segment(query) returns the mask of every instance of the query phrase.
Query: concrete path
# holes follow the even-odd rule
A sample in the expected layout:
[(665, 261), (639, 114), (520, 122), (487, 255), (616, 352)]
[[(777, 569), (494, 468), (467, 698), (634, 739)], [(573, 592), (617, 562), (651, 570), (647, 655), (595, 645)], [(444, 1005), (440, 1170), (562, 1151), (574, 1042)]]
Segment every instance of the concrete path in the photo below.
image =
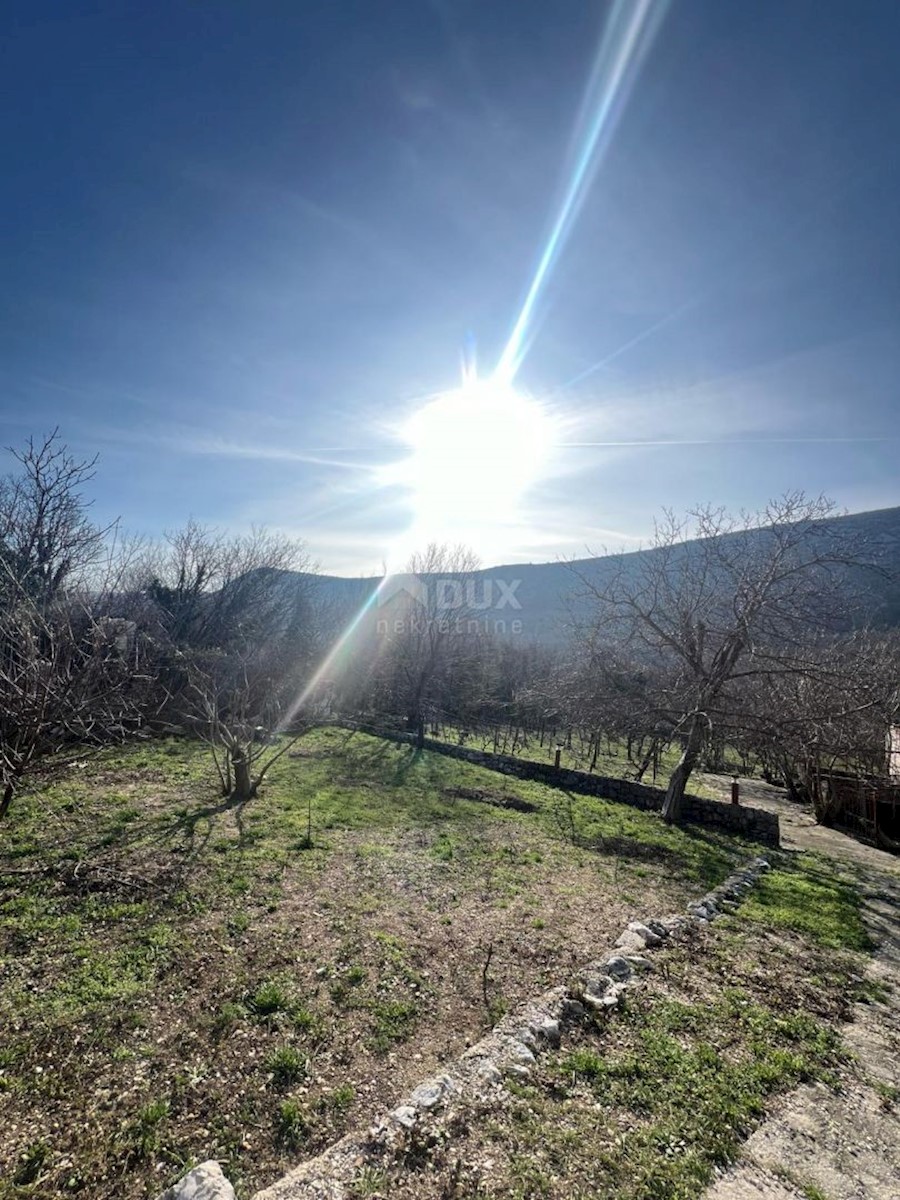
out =
[[(805, 1086), (784, 1097), (777, 1111), (745, 1142), (740, 1160), (707, 1190), (703, 1200), (900, 1200), (900, 858), (816, 824), (810, 811), (788, 802), (781, 790), (755, 780), (741, 780), (741, 800), (779, 813), (784, 848), (815, 851), (833, 858), (836, 868), (858, 883), (864, 895), (864, 918), (878, 946), (867, 971), (867, 978), (881, 985), (877, 1001), (855, 1006), (854, 1019), (841, 1030), (845, 1041), (855, 1059), (845, 1090), (837, 1094), (823, 1085)], [(706, 784), (728, 799), (730, 781), (716, 776), (703, 776)]]

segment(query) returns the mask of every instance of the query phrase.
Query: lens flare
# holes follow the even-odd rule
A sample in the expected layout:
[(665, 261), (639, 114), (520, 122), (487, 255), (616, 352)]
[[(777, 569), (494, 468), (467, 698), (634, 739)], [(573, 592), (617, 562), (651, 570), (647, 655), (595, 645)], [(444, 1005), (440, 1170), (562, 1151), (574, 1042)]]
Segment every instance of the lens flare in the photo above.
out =
[(498, 364), (496, 375), (499, 381), (510, 384), (516, 376), (530, 344), (533, 318), (541, 291), (564, 246), (599, 168), (638, 75), (668, 9), (669, 0), (614, 0), (589, 81), (573, 141), (570, 173), (558, 211), (511, 335)]
[(303, 688), (285, 710), (276, 727), (276, 732), (281, 733), (288, 729), (305, 707), (321, 684), (335, 673), (339, 674), (346, 651), (349, 652), (354, 636), (366, 617), (378, 604), (382, 593), (392, 577), (385, 575), (335, 642), (323, 660)]
[(469, 380), (463, 387), (437, 396), (416, 411), (400, 432), (409, 450), (404, 460), (393, 468), (393, 480), (410, 491), (414, 524), (405, 536), (412, 546), (434, 541), (466, 541), (487, 529), (513, 525), (519, 518), (523, 496), (542, 475), (554, 440), (554, 420), (541, 403), (493, 380)]

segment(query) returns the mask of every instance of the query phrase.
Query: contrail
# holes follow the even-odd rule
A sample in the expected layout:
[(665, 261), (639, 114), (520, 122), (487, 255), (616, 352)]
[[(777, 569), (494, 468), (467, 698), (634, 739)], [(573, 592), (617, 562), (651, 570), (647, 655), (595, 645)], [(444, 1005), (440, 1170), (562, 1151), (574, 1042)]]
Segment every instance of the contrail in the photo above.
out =
[(736, 446), (747, 447), (777, 444), (825, 444), (880, 443), (894, 442), (900, 439), (897, 435), (874, 435), (870, 436), (817, 436), (711, 439), (622, 439), (555, 443), (558, 449), (636, 447), (701, 446)]
[(667, 12), (670, 0), (615, 0), (609, 15), (589, 81), (573, 141), (575, 152), (570, 176), (558, 211), (521, 310), (497, 367), (496, 375), (501, 382), (510, 384), (517, 373), (528, 347), (530, 325), (541, 290), (567, 239), (610, 142), (642, 65)]
[(619, 357), (677, 319), (702, 302), (704, 297), (700, 296), (682, 304), (604, 357), (586, 368), (561, 385), (558, 391), (564, 391), (578, 384), (591, 375), (604, 368), (614, 361)]

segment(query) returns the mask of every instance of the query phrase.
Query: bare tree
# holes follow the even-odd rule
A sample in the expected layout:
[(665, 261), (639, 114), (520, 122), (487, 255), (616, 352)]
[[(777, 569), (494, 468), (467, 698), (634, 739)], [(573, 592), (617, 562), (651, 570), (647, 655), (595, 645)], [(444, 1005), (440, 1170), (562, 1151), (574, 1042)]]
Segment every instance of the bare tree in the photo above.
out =
[(792, 797), (811, 804), (819, 820), (828, 824), (833, 818), (832, 796), (821, 780), (835, 774), (851, 774), (860, 778), (884, 778), (888, 772), (886, 738), (900, 711), (900, 640), (895, 632), (858, 631), (827, 644), (807, 672), (777, 675), (760, 682), (745, 695), (739, 736), (757, 756), (768, 776), (782, 780)]
[[(268, 769), (289, 747), (285, 740), (273, 751), (269, 738), (292, 706), (310, 672), (319, 643), (310, 587), (314, 568), (301, 542), (256, 528), (246, 535), (228, 535), (191, 521), (182, 529), (168, 533), (163, 544), (149, 550), (141, 567), (141, 589), (150, 609), (149, 625), (154, 634), (173, 718), (185, 721), (209, 742), (223, 793), (240, 802), (254, 797)], [(304, 713), (294, 713), (293, 726), (304, 722)]]
[(283, 622), (292, 603), (305, 599), (304, 581), (315, 569), (301, 542), (255, 526), (248, 534), (229, 535), (191, 520), (182, 529), (166, 532), (163, 543), (148, 550), (142, 568), (144, 590), (155, 606), (157, 623), (167, 639), (177, 646), (198, 650), (221, 648)]
[(291, 698), (285, 694), (284, 647), (280, 644), (276, 647), (247, 647), (243, 653), (233, 652), (213, 664), (207, 663), (205, 670), (195, 669), (188, 699), (196, 718), (195, 728), (209, 745), (223, 796), (237, 803), (243, 803), (255, 797), (268, 771), (316, 721), (308, 705), (292, 715), (290, 735), (278, 737), (273, 735)]
[(601, 562), (599, 571), (578, 570), (583, 594), (592, 603), (591, 638), (626, 643), (637, 659), (665, 668), (671, 710), (678, 714), (674, 730), (684, 750), (669, 780), (663, 812), (668, 821), (678, 821), (687, 783), (717, 722), (742, 681), (811, 674), (823, 639), (847, 628), (847, 610), (854, 569), (870, 560), (867, 552), (834, 522), (835, 508), (829, 500), (793, 493), (737, 520), (712, 507), (699, 508), (681, 520), (668, 513), (656, 527), (651, 551)]
[(29, 773), (70, 746), (100, 744), (126, 736), (140, 727), (147, 682), (140, 670), (137, 632), (133, 623), (111, 615), (109, 600), (114, 591), (122, 560), (104, 530), (90, 523), (81, 487), (93, 477), (94, 460), (78, 462), (53, 432), (40, 445), (29, 439), (24, 452), (13, 451), (21, 470), (0, 483), (0, 818), (8, 812), (16, 792)]
[(0, 819), (7, 814), (17, 789), (29, 773), (67, 748), (101, 745), (128, 737), (141, 729), (151, 679), (137, 669), (135, 635), (131, 622), (93, 615), (90, 602), (72, 595), (57, 600), (51, 608), (40, 608), (26, 596), (0, 614), (0, 688), (4, 697), (0, 709)]
[(0, 587), (30, 597), (37, 606), (50, 605), (64, 587), (81, 578), (88, 567), (102, 557), (106, 535), (112, 527), (100, 528), (91, 522), (88, 515), (89, 502), (82, 496), (82, 489), (94, 476), (97, 459), (77, 460), (59, 438), (58, 430), (54, 430), (39, 443), (30, 437), (23, 450), (9, 449), (20, 466), (19, 472), (0, 481), (0, 548), (4, 569)]
[(427, 719), (440, 708), (440, 698), (452, 673), (462, 671), (468, 638), (469, 647), (482, 626), (471, 614), (472, 577), (479, 560), (465, 547), (433, 544), (410, 558), (405, 575), (396, 578), (390, 601), (382, 609), (378, 670), (374, 684), (382, 710), (402, 712), (408, 728), (415, 731), (420, 745), (424, 740)]

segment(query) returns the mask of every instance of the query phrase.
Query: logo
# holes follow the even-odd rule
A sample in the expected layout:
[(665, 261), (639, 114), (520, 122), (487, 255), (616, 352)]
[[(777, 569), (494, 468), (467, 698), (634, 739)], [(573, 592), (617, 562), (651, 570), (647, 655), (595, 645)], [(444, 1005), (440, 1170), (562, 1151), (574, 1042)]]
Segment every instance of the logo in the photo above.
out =
[(522, 606), (516, 594), (521, 584), (519, 579), (509, 581), (492, 577), (459, 579), (452, 577), (426, 578), (412, 574), (401, 574), (387, 577), (377, 590), (377, 603), (380, 608), (404, 599), (427, 611), (435, 613), (499, 610), (521, 610)]

